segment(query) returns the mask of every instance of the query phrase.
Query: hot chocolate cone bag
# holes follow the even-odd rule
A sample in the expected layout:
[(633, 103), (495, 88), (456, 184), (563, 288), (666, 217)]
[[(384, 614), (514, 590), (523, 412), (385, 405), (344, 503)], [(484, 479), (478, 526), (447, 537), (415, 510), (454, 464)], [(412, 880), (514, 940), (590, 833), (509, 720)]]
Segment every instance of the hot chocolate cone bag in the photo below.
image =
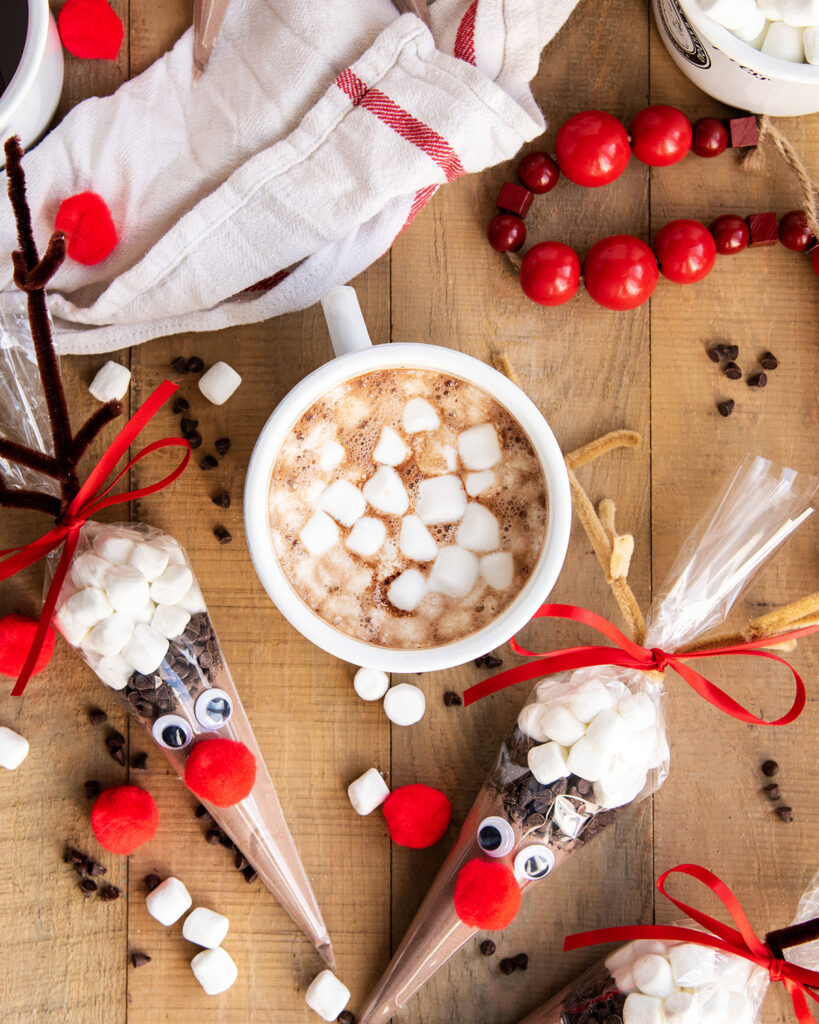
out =
[[(65, 237), (55, 233), (40, 260), (31, 233), (17, 138), (5, 143), (9, 190), (19, 229), (20, 250), (15, 253), (15, 282), (27, 295), (28, 319), (0, 320), (0, 489), (0, 505), (50, 514), (55, 524), (45, 535), (21, 548), (0, 552), (0, 581), (46, 557), (45, 605), (39, 623), (29, 622), (12, 695), (21, 695), (29, 679), (47, 663), (53, 623), (147, 733), (327, 962), (334, 965), (330, 939), (251, 728), (232, 679), (187, 554), (174, 538), (143, 523), (101, 524), (91, 518), (106, 507), (140, 498), (172, 483), (186, 467), (190, 454), (188, 441), (170, 437), (147, 445), (114, 477), (114, 470), (142, 429), (177, 388), (169, 380), (160, 385), (126, 423), (81, 484), (77, 466), (91, 440), (123, 411), (115, 398), (100, 406), (77, 432), (73, 432), (53, 348), (43, 288), (65, 256)], [(133, 465), (162, 447), (184, 450), (180, 464), (162, 480), (130, 492), (110, 493)], [(123, 813), (112, 820), (106, 803), (106, 835), (101, 834), (96, 803), (91, 821), (99, 841), (114, 853), (130, 853), (139, 842), (124, 841), (122, 832), (135, 826)], [(153, 808), (151, 796), (135, 787), (119, 787), (137, 792)]]
[[(550, 875), (628, 807), (653, 793), (668, 776), (669, 753), (662, 713), (662, 675), (610, 664), (616, 648), (592, 648), (599, 663), (539, 680), (500, 749), (495, 767), (480, 791), (457, 840), (393, 958), (358, 1017), (360, 1024), (384, 1024), (478, 929), (502, 929), (514, 919), (523, 892)], [(644, 653), (679, 651), (723, 624), (737, 599), (756, 571), (813, 510), (808, 506), (817, 484), (812, 479), (758, 457), (746, 460), (687, 540), (648, 615)], [(545, 670), (536, 664), (518, 667), (489, 681), (488, 693), (521, 678), (534, 678)], [(703, 696), (746, 721), (758, 721), (724, 694), (721, 702), (711, 696), (704, 679)], [(782, 724), (798, 715), (798, 700)], [(580, 621), (600, 618), (586, 612)]]
[[(757, 1019), (772, 977), (784, 981), (793, 998), (798, 1020), (803, 1021), (800, 994), (816, 999), (804, 985), (815, 986), (819, 981), (819, 875), (815, 876), (801, 899), (794, 924), (767, 934), (765, 944), (745, 927), (747, 922), (732, 893), (714, 875), (696, 865), (683, 865), (673, 870), (696, 876), (727, 897), (727, 904), (742, 933), (714, 921), (709, 930), (695, 931), (687, 919), (673, 925), (615, 928), (567, 938), (566, 949), (614, 938), (617, 933), (643, 933), (647, 935), (616, 947), (524, 1019), (522, 1024), (751, 1024)], [(668, 873), (657, 882), (661, 892)]]

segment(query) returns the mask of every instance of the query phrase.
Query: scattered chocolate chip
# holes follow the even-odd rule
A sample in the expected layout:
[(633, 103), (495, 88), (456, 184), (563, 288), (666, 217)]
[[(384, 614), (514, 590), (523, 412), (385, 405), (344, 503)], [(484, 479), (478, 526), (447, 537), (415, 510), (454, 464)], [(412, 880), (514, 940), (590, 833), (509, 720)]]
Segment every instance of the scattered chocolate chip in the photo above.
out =
[(187, 437), (194, 432), (195, 432), (198, 425), (198, 421), (183, 416), (180, 423), (180, 429), (184, 437)]
[(517, 967), (511, 958), (505, 958), (500, 961), (499, 967), (501, 972), (505, 975), (511, 975)]
[(243, 875), (247, 883), (253, 883), (257, 878), (257, 874), (254, 869), (251, 865), (247, 865), (241, 872)]
[(485, 667), (491, 669), (497, 668), (503, 666), (503, 661), (501, 658), (494, 655), (487, 655), (484, 660)]
[(778, 773), (779, 769), (778, 763), (775, 760), (769, 759), (762, 763), (761, 768), (762, 773), (767, 777), (772, 777)]
[(229, 509), (231, 502), (230, 496), (227, 492), (223, 492), (212, 497), (212, 502), (218, 507), (224, 509)]
[(85, 793), (87, 799), (92, 799), (99, 795), (101, 788), (100, 782), (97, 780), (87, 780), (84, 784)]
[(203, 457), (200, 465), (202, 470), (208, 470), (216, 468), (218, 465), (218, 460), (212, 455), (208, 454)]
[(202, 443), (202, 439), (201, 435), (198, 431), (194, 430), (185, 438), (188, 442), (191, 449), (197, 449)]
[(115, 747), (113, 748), (109, 748), (109, 752), (111, 756), (116, 762), (122, 766), (125, 764), (125, 754), (122, 747)]
[(519, 953), (512, 958), (512, 962), (517, 969), (524, 971), (528, 970), (529, 956), (525, 953)]
[(113, 730), (106, 736), (105, 743), (109, 750), (113, 748), (125, 746), (125, 737), (117, 730)]
[(234, 857), (234, 865), (237, 870), (242, 871), (248, 866), (248, 863), (241, 851), (237, 850)]
[(73, 865), (83, 865), (84, 868), (88, 858), (80, 851), (75, 848), (66, 845), (63, 858), (65, 863)]
[(473, 662), (476, 667), (480, 668), (484, 667), (485, 661), (485, 657), (477, 657)]
[(721, 346), (715, 346), (707, 350), (708, 357), (712, 362), (717, 363), (721, 360)]
[(224, 545), (230, 543), (233, 539), (231, 534), (225, 527), (219, 526), (214, 529), (214, 534), (219, 544)]
[(89, 878), (85, 878), (79, 884), (80, 888), (85, 896), (90, 896), (97, 891), (97, 884)]
[(778, 784), (774, 783), (769, 783), (762, 788), (770, 800), (775, 801), (780, 799), (780, 792)]
[(131, 759), (131, 770), (138, 772), (143, 772), (147, 770), (147, 762), (148, 756), (146, 752), (141, 752)]
[(145, 886), (148, 892), (152, 892), (160, 884), (161, 880), (160, 876), (154, 873), (145, 876), (144, 881)]
[(496, 951), (496, 944), (491, 939), (487, 939), (482, 941), (479, 948), (482, 956), (492, 956)]
[(193, 373), (200, 373), (204, 367), (204, 363), (202, 359), (198, 357), (191, 357), (187, 362), (187, 371)]
[(184, 357), (180, 356), (173, 360), (170, 366), (179, 373), (184, 373), (188, 372), (188, 361)]
[(107, 868), (103, 865), (97, 862), (89, 860), (87, 871), (88, 875), (92, 877), (98, 877), (107, 874)]
[(219, 831), (219, 843), (224, 847), (230, 850), (235, 850), (236, 848), (234, 843), (226, 833)]
[(189, 402), (182, 395), (177, 395), (174, 399), (172, 410), (174, 414), (178, 414), (189, 411), (190, 407)]
[(779, 365), (776, 357), (770, 352), (766, 352), (760, 360), (760, 365), (763, 369), (768, 371), (775, 370)]
[(112, 901), (117, 900), (121, 894), (120, 888), (110, 884), (103, 887), (100, 894), (102, 899), (105, 901)]
[(337, 1024), (355, 1024), (356, 1020), (355, 1016), (349, 1010), (343, 1010), (337, 1018)]
[(89, 721), (92, 726), (98, 726), (108, 721), (108, 716), (106, 712), (98, 708), (91, 708), (88, 713)]
[(721, 356), (728, 360), (734, 360), (738, 357), (739, 349), (737, 345), (723, 345), (725, 344), (717, 346)]
[(727, 418), (733, 411), (735, 406), (735, 402), (732, 398), (728, 400), (722, 401), (717, 403), (717, 408), (720, 415)]
[(729, 361), (724, 368), (723, 372), (727, 378), (734, 380), (742, 379), (742, 371), (735, 362)]
[(78, 875), (82, 877), (87, 874), (88, 861), (85, 859), (80, 863), (73, 863), (72, 866)]
[(460, 695), (453, 691), (448, 691), (444, 693), (443, 699), (445, 706), (449, 707), (462, 705), (462, 699)]
[(746, 380), (749, 387), (765, 388), (767, 381), (767, 376), (764, 372), (760, 372), (754, 375), (753, 375)]
[(148, 954), (141, 952), (134, 952), (131, 956), (131, 961), (134, 968), (138, 968), (152, 961), (152, 959)]
[(792, 808), (788, 806), (783, 805), (776, 808), (775, 812), (780, 819), (784, 822), (789, 823), (793, 821), (793, 815)]
[(201, 803), (196, 806), (194, 814), (197, 818), (201, 818), (209, 815), (209, 811)]
[(205, 837), (207, 842), (212, 845), (219, 845), (223, 837), (219, 829), (212, 829), (207, 832)]
[(231, 446), (231, 440), (227, 437), (223, 437), (218, 439), (214, 442), (214, 446), (217, 452), (220, 456), (226, 455)]

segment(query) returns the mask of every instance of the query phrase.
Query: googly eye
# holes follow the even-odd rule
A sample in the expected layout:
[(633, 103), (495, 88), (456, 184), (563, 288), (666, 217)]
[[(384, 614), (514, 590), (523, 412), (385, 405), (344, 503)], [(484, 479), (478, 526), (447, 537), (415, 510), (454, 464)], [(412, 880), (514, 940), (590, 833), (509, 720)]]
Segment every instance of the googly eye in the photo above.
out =
[(555, 862), (555, 857), (550, 848), (542, 844), (534, 844), (524, 848), (517, 853), (514, 863), (514, 872), (519, 881), (540, 879), (550, 874)]
[(152, 730), (153, 737), (160, 746), (173, 750), (181, 749), (189, 745), (193, 737), (193, 733), (190, 723), (180, 716), (171, 714), (161, 716), (153, 723)]
[(500, 858), (510, 853), (514, 846), (515, 839), (513, 830), (509, 822), (499, 816), (491, 816), (484, 819), (477, 828), (477, 841), (481, 850), (489, 856), (495, 858)]
[(217, 730), (224, 726), (232, 716), (233, 710), (232, 698), (223, 690), (216, 688), (211, 688), (204, 691), (200, 694), (195, 703), (194, 710), (195, 716), (200, 725), (207, 730)]

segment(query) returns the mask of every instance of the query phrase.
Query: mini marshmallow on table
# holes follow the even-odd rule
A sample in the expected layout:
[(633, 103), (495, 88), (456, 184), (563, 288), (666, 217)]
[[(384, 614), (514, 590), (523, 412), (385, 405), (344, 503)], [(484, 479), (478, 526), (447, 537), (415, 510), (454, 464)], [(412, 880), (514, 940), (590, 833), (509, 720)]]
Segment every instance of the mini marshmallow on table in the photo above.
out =
[(169, 876), (145, 897), (146, 909), (158, 922), (166, 927), (172, 925), (182, 917), (192, 905), (192, 899), (185, 885), (177, 877)]
[(194, 956), (190, 963), (194, 975), (207, 995), (218, 995), (229, 989), (234, 983), (238, 976), (238, 970), (235, 963), (227, 952), (222, 948), (206, 949)]
[(29, 753), (30, 746), (25, 738), (8, 727), (0, 726), (0, 766), (8, 770), (16, 770)]
[(229, 399), (242, 382), (241, 376), (227, 363), (220, 361), (211, 366), (198, 381), (198, 387), (203, 396), (215, 405), (222, 405)]
[(350, 991), (328, 968), (318, 974), (312, 981), (305, 994), (305, 1000), (308, 1006), (326, 1022), (336, 1021), (339, 1015), (345, 1008), (350, 998)]
[(89, 393), (100, 402), (105, 402), (122, 399), (128, 389), (131, 377), (131, 371), (126, 367), (109, 360), (99, 370), (89, 386)]
[(229, 930), (229, 920), (226, 916), (205, 907), (195, 907), (184, 921), (182, 932), (184, 938), (188, 941), (208, 949), (215, 949), (221, 946)]
[(360, 698), (367, 701), (380, 700), (387, 692), (389, 685), (389, 677), (385, 672), (376, 669), (360, 667), (355, 674), (353, 683), (355, 691)]
[(394, 724), (401, 726), (409, 726), (420, 721), (425, 712), (425, 696), (419, 688), (411, 684), (402, 683), (389, 689), (385, 695), (383, 704), (386, 715)]
[(350, 802), (357, 813), (362, 816), (368, 815), (383, 803), (390, 794), (390, 790), (383, 778), (376, 768), (371, 767), (348, 786), (347, 791)]

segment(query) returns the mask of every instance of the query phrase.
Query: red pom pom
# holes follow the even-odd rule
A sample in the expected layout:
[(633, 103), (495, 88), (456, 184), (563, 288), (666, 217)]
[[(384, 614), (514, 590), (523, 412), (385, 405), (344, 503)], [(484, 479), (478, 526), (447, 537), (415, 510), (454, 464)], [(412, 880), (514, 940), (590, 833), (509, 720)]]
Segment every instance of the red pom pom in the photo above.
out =
[(451, 818), (451, 805), (447, 797), (440, 790), (421, 784), (410, 784), (398, 788), (391, 793), (384, 803), (382, 808), (392, 840), (399, 845), (415, 849), (427, 848), (437, 843), (445, 834)]
[(117, 245), (118, 237), (108, 206), (100, 196), (92, 192), (83, 192), (68, 198), (60, 205), (55, 221), (55, 229), (64, 233), (66, 237), (68, 255), (74, 260), (85, 265), (94, 265), (105, 259)]
[(138, 786), (125, 785), (103, 791), (95, 802), (91, 814), (91, 824), (97, 840), (107, 850), (113, 853), (128, 855), (155, 836), (158, 827), (159, 813), (152, 795)]
[(462, 922), (472, 927), (492, 930), (505, 928), (516, 916), (521, 904), (521, 890), (513, 871), (506, 865), (498, 861), (488, 861), (476, 858), (466, 863), (459, 873), (454, 890), (454, 902), (457, 915)]
[(76, 57), (88, 59), (115, 59), (118, 53), (124, 36), (124, 30), (121, 20), (105, 0), (66, 0), (58, 16), (58, 28), (62, 43), (68, 51)]
[(199, 797), (219, 807), (229, 807), (249, 796), (254, 784), (256, 775), (256, 761), (254, 755), (245, 744), (226, 738), (215, 737), (200, 741), (193, 748), (185, 765), (185, 784)]
[[(38, 620), (15, 614), (8, 614), (0, 618), (0, 674), (13, 677), (17, 677), (22, 669), (38, 627)], [(46, 632), (43, 645), (34, 665), (32, 675), (36, 675), (48, 665), (53, 654), (55, 639), (55, 632), (50, 627)]]

